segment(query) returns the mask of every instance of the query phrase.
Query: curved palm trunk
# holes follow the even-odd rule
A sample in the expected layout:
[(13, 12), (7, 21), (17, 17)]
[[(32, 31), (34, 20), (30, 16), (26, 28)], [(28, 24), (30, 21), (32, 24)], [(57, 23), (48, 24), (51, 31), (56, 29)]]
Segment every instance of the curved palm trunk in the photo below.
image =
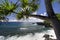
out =
[(53, 1), (51, 0), (45, 0), (46, 9), (48, 16), (50, 19), (53, 25), (54, 30), (57, 38), (57, 40), (60, 40), (60, 23), (53, 10), (51, 2)]

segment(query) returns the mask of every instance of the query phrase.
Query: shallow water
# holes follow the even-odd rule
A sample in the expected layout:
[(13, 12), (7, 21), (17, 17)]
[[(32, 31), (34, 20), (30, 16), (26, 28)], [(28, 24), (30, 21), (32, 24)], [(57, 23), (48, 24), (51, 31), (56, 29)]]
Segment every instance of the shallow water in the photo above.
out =
[[(45, 28), (43, 25), (33, 25), (29, 23), (29, 24), (28, 23), (19, 24), (18, 22), (17, 24), (16, 23), (10, 23), (10, 24), (6, 23), (6, 26), (5, 23), (3, 23), (4, 25), (2, 25), (0, 26), (0, 40), (44, 40), (43, 36), (45, 34), (53, 35), (53, 37), (50, 38), (56, 39), (56, 37), (54, 31), (52, 28)], [(19, 24), (19, 26), (17, 24)], [(16, 27), (17, 25), (18, 27)], [(9, 26), (9, 25), (11, 25)], [(10, 26), (12, 26), (10, 27)], [(16, 24), (16, 25), (15, 24)], [(28, 25), (27, 25), (28, 24)], [(4, 26), (5, 25), (5, 26)], [(15, 27), (14, 27), (15, 26)]]
[(31, 33), (30, 33), (26, 35), (21, 36), (17, 35), (11, 36), (10, 35), (6, 36), (0, 36), (0, 40), (44, 40), (43, 35), (46, 34), (52, 35), (54, 36), (50, 38), (56, 39), (56, 37), (53, 29), (50, 29), (52, 30), (48, 30), (40, 33), (35, 33), (34, 35)]

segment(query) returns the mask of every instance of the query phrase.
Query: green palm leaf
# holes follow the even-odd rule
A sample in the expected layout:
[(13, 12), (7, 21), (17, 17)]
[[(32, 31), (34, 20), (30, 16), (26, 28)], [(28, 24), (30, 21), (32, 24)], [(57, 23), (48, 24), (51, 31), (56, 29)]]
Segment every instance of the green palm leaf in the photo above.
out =
[[(37, 3), (38, 2), (38, 0), (20, 0), (21, 3), (20, 7), (24, 10), (21, 11), (22, 12), (21, 14), (18, 13), (17, 15), (17, 18), (22, 18), (24, 15), (29, 15), (34, 12), (38, 9), (38, 5), (40, 5)], [(23, 16), (21, 17), (22, 14), (23, 13)], [(25, 17), (28, 18), (28, 16)], [(20, 15), (20, 16), (19, 15)]]
[(8, 1), (10, 0), (6, 0), (2, 1), (2, 3), (0, 5), (0, 18), (1, 16), (4, 17), (11, 14), (12, 12), (13, 14), (13, 11), (19, 6), (17, 4), (10, 2)]
[[(0, 7), (4, 10), (2, 10), (2, 13), (7, 15), (12, 12), (17, 8), (17, 5), (13, 3), (8, 2), (8, 0), (4, 0), (6, 1), (1, 4), (0, 3)], [(1, 10), (1, 9), (0, 8), (0, 10)]]
[(23, 12), (19, 12), (16, 16), (16, 17), (18, 20), (22, 18), (23, 18)]

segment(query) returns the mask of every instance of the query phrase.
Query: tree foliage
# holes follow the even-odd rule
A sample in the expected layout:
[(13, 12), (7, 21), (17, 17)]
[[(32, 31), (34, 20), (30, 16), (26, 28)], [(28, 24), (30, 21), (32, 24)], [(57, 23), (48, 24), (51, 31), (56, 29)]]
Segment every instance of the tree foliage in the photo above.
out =
[(9, 0), (3, 0), (5, 1), (0, 0), (3, 2), (0, 4), (0, 19), (2, 19), (2, 20), (6, 18), (6, 16), (10, 15), (17, 7), (17, 5), (13, 3), (8, 1)]
[[(4, 18), (12, 13), (17, 13), (16, 16), (17, 19), (19, 19), (23, 18), (24, 15), (28, 15), (34, 12), (38, 9), (38, 4), (39, 6), (38, 0), (18, 0), (18, 1), (17, 3), (10, 2), (8, 1), (10, 0), (6, 0), (2, 1), (2, 3), (0, 5), (0, 19), (2, 19), (2, 16)], [(19, 10), (19, 12), (15, 12), (14, 10), (18, 9), (18, 7), (22, 10)], [(20, 2), (21, 3), (17, 4), (19, 1)], [(28, 16), (25, 17), (28, 18)], [(18, 5), (19, 5), (20, 6), (18, 6)]]
[[(52, 25), (50, 21), (45, 20), (44, 23), (46, 26), (51, 27)], [(56, 15), (60, 22), (60, 14), (56, 14)]]
[[(14, 12), (15, 13), (16, 13), (16, 18), (19, 19), (23, 18), (24, 17), (28, 18), (29, 15), (30, 17), (30, 14), (34, 12), (38, 9), (38, 4), (39, 6), (38, 2), (40, 1), (36, 0), (19, 0), (20, 4), (19, 3), (20, 6), (19, 7), (22, 9), (18, 12), (17, 13), (14, 11), (18, 6), (17, 5), (11, 2), (10, 4), (8, 1), (9, 0), (4, 0), (6, 1), (1, 4), (0, 5), (0, 21), (2, 19), (6, 19), (6, 16)], [(54, 30), (55, 30), (55, 33), (57, 37), (57, 40), (60, 40), (60, 30), (59, 32), (60, 28), (60, 23), (58, 19), (60, 19), (60, 18), (57, 18), (53, 10), (51, 2), (53, 1), (51, 0), (44, 0), (45, 2), (46, 9), (48, 16), (49, 17), (45, 16), (37, 15), (32, 15), (32, 16), (36, 17), (50, 20), (52, 22)], [(58, 17), (60, 17), (59, 14)], [(28, 16), (26, 16), (27, 14)], [(60, 0), (58, 0), (58, 1), (59, 1)]]
[(56, 14), (57, 17), (60, 21), (60, 14)]
[[(20, 0), (21, 3), (20, 8), (21, 6), (21, 10), (22, 11), (18, 12), (17, 17), (17, 19), (19, 19), (23, 18), (24, 15), (29, 15), (37, 10), (39, 5), (38, 0)], [(27, 18), (28, 18), (28, 16), (24, 16)]]

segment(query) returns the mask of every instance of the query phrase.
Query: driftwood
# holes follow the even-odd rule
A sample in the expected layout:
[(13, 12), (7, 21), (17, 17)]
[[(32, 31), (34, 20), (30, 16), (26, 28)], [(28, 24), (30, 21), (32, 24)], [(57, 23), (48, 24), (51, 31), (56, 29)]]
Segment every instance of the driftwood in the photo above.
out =
[(49, 38), (51, 37), (49, 36), (54, 37), (51, 35), (46, 34), (43, 36), (45, 39), (46, 40), (57, 40), (55, 39)]

